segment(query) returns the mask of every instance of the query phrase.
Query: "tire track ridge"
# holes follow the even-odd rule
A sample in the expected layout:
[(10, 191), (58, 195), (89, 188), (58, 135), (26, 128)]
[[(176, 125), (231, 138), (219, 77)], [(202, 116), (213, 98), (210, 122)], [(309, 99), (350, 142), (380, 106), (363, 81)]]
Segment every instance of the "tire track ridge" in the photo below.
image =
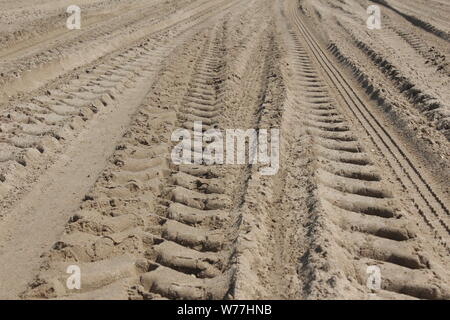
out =
[[(414, 83), (409, 80), (391, 63), (384, 57), (372, 49), (365, 43), (355, 38), (354, 35), (343, 27), (351, 36), (357, 48), (361, 50), (380, 70), (384, 74), (391, 80), (400, 93), (408, 99), (413, 105), (417, 109), (426, 116), (429, 120), (433, 121), (437, 130), (442, 131), (445, 137), (449, 139), (449, 135), (448, 118), (445, 114), (446, 106), (439, 102), (436, 98), (417, 87)], [(340, 52), (336, 44), (332, 43), (328, 46), (328, 50), (339, 59), (350, 66), (353, 72), (359, 77), (358, 81), (364, 85), (372, 99), (382, 99), (380, 90), (374, 88), (373, 84), (369, 84), (369, 78), (365, 75), (350, 61)]]
[(444, 40), (449, 41), (450, 41), (450, 35), (449, 33), (439, 29), (430, 23), (422, 20), (414, 16), (406, 14), (399, 10), (391, 6), (387, 1), (383, 0), (371, 0), (371, 1), (382, 5), (390, 9), (398, 14), (414, 25)]
[[(157, 70), (165, 50), (171, 51), (167, 44), (171, 39), (186, 32), (190, 26), (194, 28), (205, 20), (195, 20), (176, 32), (166, 31), (168, 39), (160, 40), (157, 36), (145, 39), (133, 47), (124, 49), (111, 56), (106, 60), (92, 66), (60, 88), (47, 90), (44, 95), (37, 96), (13, 105), (0, 114), (0, 144), (3, 148), (0, 152), (0, 198), (2, 202), (3, 210), (7, 210), (10, 205), (8, 198), (12, 196), (17, 197), (19, 188), (29, 176), (28, 172), (37, 170), (56, 154), (62, 151), (67, 144), (80, 133), (87, 122), (91, 120), (102, 110), (114, 107), (118, 96), (122, 95), (136, 83), (144, 78), (151, 78)], [(145, 66), (145, 62), (153, 60), (152, 66)], [(161, 41), (166, 41), (166, 46), (161, 46)], [(234, 2), (229, 6), (238, 4)]]
[[(86, 64), (85, 56), (89, 56), (88, 61), (96, 60), (106, 56), (115, 51), (120, 50), (124, 45), (124, 41), (117, 41), (112, 33), (100, 51), (97, 43), (95, 47), (90, 46), (88, 51), (85, 47), (83, 51), (83, 56), (77, 53), (73, 54), (67, 53), (63, 54), (57, 49), (57, 53), (53, 52), (57, 58), (35, 66), (19, 76), (18, 74), (14, 77), (13, 81), (3, 80), (0, 83), (6, 97), (9, 98), (17, 94), (24, 86), (29, 91), (38, 89), (40, 85), (43, 81), (47, 82), (59, 76)], [(132, 46), (137, 42), (150, 35), (155, 35), (170, 31), (171, 28), (176, 28), (185, 23), (191, 21), (199, 20), (204, 15), (207, 19), (221, 8), (225, 10), (237, 4), (236, 0), (231, 2), (218, 0), (219, 6), (212, 10), (210, 5), (205, 8), (205, 3), (202, 2), (200, 6), (192, 8), (186, 12), (172, 12), (170, 21), (181, 15), (180, 19), (175, 22), (165, 22), (165, 20), (160, 20), (155, 23), (150, 24), (146, 19), (142, 20), (133, 26), (131, 35), (128, 33), (122, 36), (132, 40), (125, 41), (128, 46)], [(36, 77), (40, 79), (36, 83)], [(80, 44), (78, 40), (75, 45)], [(143, 26), (138, 25), (141, 22)], [(32, 61), (27, 58), (26, 61)], [(84, 42), (80, 43), (85, 46)], [(73, 45), (69, 42), (69, 46)], [(5, 98), (1, 95), (0, 98)]]
[[(449, 213), (448, 209), (443, 203), (440, 198), (417, 170), (411, 162), (410, 157), (407, 157), (404, 152), (391, 136), (369, 112), (363, 113), (361, 108), (365, 109), (366, 107), (339, 72), (327, 62), (326, 58), (324, 58), (325, 68), (331, 68), (334, 73), (328, 73), (332, 80), (338, 87), (342, 86), (332, 78), (339, 77), (349, 90), (342, 88), (348, 96), (351, 102), (347, 102), (347, 104), (355, 115), (363, 124), (367, 123), (368, 126), (364, 126), (365, 130), (374, 130), (369, 135), (376, 145), (381, 149), (385, 148), (393, 158), (392, 160), (388, 159), (394, 169), (399, 170), (408, 177), (407, 181), (401, 179), (403, 185), (411, 185), (421, 196), (424, 203), (420, 210), (427, 210), (430, 212), (421, 214), (422, 216), (426, 215), (429, 221), (437, 221), (434, 225), (435, 230), (440, 230), (440, 236), (446, 247), (445, 240), (448, 236), (448, 221)], [(318, 51), (322, 55), (325, 57), (325, 53)], [(317, 59), (321, 62), (322, 57)], [(396, 152), (400, 156), (395, 156)], [(418, 203), (415, 207), (420, 207)]]
[[(165, 190), (161, 208), (162, 224), (167, 226), (167, 231), (162, 234), (165, 243), (175, 243), (178, 249), (177, 253), (179, 257), (185, 257), (185, 263), (181, 260), (156, 259), (155, 269), (142, 276), (141, 281), (144, 288), (153, 294), (172, 299), (223, 299), (228, 295), (229, 285), (233, 271), (229, 269), (226, 249), (224, 245), (230, 198), (225, 193), (225, 186), (216, 169), (199, 164), (195, 166), (189, 165), (180, 165), (170, 176), (171, 186)], [(192, 130), (194, 121), (202, 121), (212, 128), (218, 128), (218, 112), (220, 108), (222, 57), (223, 53), (224, 25), (220, 24), (212, 30), (202, 52), (195, 63), (194, 72), (181, 106), (177, 113), (177, 118), (187, 130)], [(204, 236), (204, 240), (198, 241), (190, 239), (187, 232)], [(162, 249), (161, 254), (170, 255), (170, 248)], [(199, 152), (193, 146), (184, 146), (194, 153)]]
[[(221, 29), (217, 27), (211, 30), (206, 40), (202, 40), (202, 32), (198, 33), (192, 43), (185, 39), (176, 56), (178, 65), (168, 62), (159, 84), (152, 89), (157, 94), (143, 105), (112, 159), (110, 168), (106, 169), (91, 193), (87, 194), (80, 211), (68, 222), (66, 235), (50, 251), (42, 272), (31, 285), (24, 297), (42, 297), (65, 298), (67, 294), (61, 279), (52, 279), (52, 275), (64, 274), (60, 266), (74, 260), (82, 263), (82, 269), (89, 274), (83, 277), (87, 283), (81, 293), (70, 295), (70, 299), (104, 296), (111, 290), (116, 293), (111, 298), (150, 299), (187, 298), (196, 299), (223, 298), (228, 289), (227, 277), (222, 275), (222, 264), (227, 261), (220, 249), (223, 241), (222, 222), (228, 218), (220, 208), (227, 200), (220, 182), (208, 168), (174, 166), (170, 160), (170, 146), (167, 142), (187, 104), (186, 98), (197, 96), (204, 91), (195, 92), (200, 81), (204, 87), (213, 89), (216, 94), (220, 91), (216, 82), (222, 61), (221, 42)], [(173, 95), (159, 95), (160, 86), (165, 86), (165, 79), (177, 83), (173, 76), (184, 61), (181, 57), (187, 48), (195, 51), (200, 50), (197, 63), (192, 66), (192, 79), (188, 72), (181, 77), (191, 80), (184, 95), (172, 84), (169, 88), (179, 94), (183, 109), (163, 108), (159, 99)], [(202, 49), (197, 48), (202, 41)]]
[[(373, 167), (362, 174), (360, 167), (374, 166), (358, 143), (358, 139), (351, 134), (350, 129), (339, 116), (340, 112), (335, 108), (336, 103), (329, 94), (325, 83), (320, 79), (320, 75), (312, 70), (312, 58), (298, 38), (292, 28), (290, 34), (293, 39), (293, 44), (290, 50), (296, 74), (294, 78), (295, 92), (291, 103), (304, 104), (306, 132), (314, 137), (317, 160), (316, 178), (319, 185), (318, 192), (322, 206), (333, 218), (334, 222), (344, 231), (344, 235), (353, 245), (347, 248), (362, 258), (363, 263), (383, 265), (384, 273), (389, 270), (384, 277), (384, 290), (406, 294), (421, 298), (440, 299), (449, 295), (448, 289), (440, 285), (439, 278), (433, 280), (432, 286), (428, 281), (418, 280), (408, 283), (401, 277), (396, 277), (392, 270), (416, 278), (418, 273), (431, 280), (435, 277), (430, 271), (428, 259), (416, 250), (417, 242), (412, 231), (401, 223), (391, 194), (380, 183), (381, 177)], [(310, 117), (311, 111), (319, 112), (322, 121)], [(299, 92), (306, 98), (306, 102), (302, 102), (295, 98)], [(360, 269), (360, 282), (364, 284), (364, 271)], [(344, 163), (347, 167), (345, 171), (338, 167)], [(338, 121), (329, 127), (330, 121)], [(328, 140), (328, 145), (324, 145), (324, 140)], [(351, 232), (351, 237), (345, 234)], [(362, 268), (358, 265), (357, 270)]]
[[(140, 276), (154, 269), (154, 264), (148, 262), (156, 259), (159, 253), (152, 247), (164, 242), (160, 225), (161, 217), (158, 213), (158, 199), (162, 194), (164, 182), (168, 179), (173, 168), (169, 160), (169, 146), (166, 142), (176, 123), (176, 113), (172, 110), (158, 107), (158, 97), (149, 96), (135, 116), (132, 124), (111, 159), (111, 163), (105, 170), (90, 193), (86, 195), (79, 212), (72, 217), (66, 227), (66, 232), (45, 256), (41, 272), (31, 284), (23, 297), (30, 298), (88, 299), (92, 297), (105, 297), (109, 299), (141, 299), (150, 295), (140, 284)], [(80, 265), (83, 277), (81, 291), (71, 295), (65, 286), (64, 275), (66, 266), (73, 263)], [(189, 44), (189, 39), (199, 31), (191, 30), (178, 40), (179, 44), (160, 75), (161, 82), (177, 71), (170, 61), (180, 55)], [(149, 133), (147, 127), (156, 130)]]

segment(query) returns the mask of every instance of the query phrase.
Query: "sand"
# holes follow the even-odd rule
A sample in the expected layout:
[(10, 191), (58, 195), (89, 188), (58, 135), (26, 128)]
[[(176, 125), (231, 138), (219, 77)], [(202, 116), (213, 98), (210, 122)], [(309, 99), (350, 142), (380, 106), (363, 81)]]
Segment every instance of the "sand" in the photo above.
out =
[[(394, 299), (449, 299), (450, 193), (450, 83), (449, 4), (442, 0), (385, 1), (351, 0), (258, 0), (80, 1), (82, 23), (80, 31), (65, 28), (67, 1), (0, 1), (0, 299)], [(279, 170), (273, 175), (260, 174), (265, 163), (223, 164), (176, 164), (171, 158), (173, 132), (182, 128), (191, 132), (199, 120), (206, 129), (280, 129)], [(382, 30), (368, 30), (366, 7), (375, 4), (381, 8)], [(67, 286), (68, 266), (77, 266), (81, 273), (80, 289)], [(373, 287), (371, 269), (380, 271), (380, 287)]]

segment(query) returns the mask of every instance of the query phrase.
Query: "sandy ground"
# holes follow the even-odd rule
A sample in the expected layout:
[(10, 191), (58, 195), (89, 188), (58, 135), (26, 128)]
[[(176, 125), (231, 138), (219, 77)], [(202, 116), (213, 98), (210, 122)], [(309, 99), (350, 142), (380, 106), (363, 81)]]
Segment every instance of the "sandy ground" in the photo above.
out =
[[(0, 299), (450, 299), (450, 45), (449, 2), (442, 0), (232, 0), (150, 0), (80, 1), (82, 29), (69, 31), (65, 26), (69, 1), (43, 0), (0, 1), (0, 265)], [(201, 121), (204, 129), (280, 129), (279, 170), (273, 175), (261, 175), (264, 164), (208, 164), (206, 158), (194, 165), (173, 163), (171, 134), (182, 127), (192, 133), (195, 121)], [(368, 5), (379, 5), (383, 28), (370, 31), (366, 26)], [(67, 268), (74, 265), (81, 270), (81, 289), (67, 287)], [(380, 271), (380, 289), (367, 284), (374, 266)]]

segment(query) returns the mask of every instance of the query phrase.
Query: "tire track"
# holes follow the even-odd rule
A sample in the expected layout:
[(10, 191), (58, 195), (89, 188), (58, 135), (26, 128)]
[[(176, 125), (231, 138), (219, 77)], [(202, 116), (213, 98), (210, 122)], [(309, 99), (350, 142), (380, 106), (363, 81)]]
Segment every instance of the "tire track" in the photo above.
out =
[[(62, 144), (66, 144), (98, 113), (105, 109), (115, 107), (115, 100), (144, 77), (151, 77), (156, 73), (158, 65), (161, 61), (165, 50), (170, 50), (165, 45), (152, 52), (149, 48), (159, 43), (154, 40), (149, 40), (136, 50), (132, 48), (127, 50), (108, 61), (90, 69), (58, 90), (48, 90), (47, 94), (32, 98), (29, 102), (19, 103), (0, 115), (0, 140), (3, 146), (0, 161), (0, 171), (3, 175), (2, 184), (3, 190), (17, 191), (14, 187), (18, 188), (24, 182), (16, 173), (33, 166), (33, 162), (46, 162), (38, 160), (42, 157), (46, 158), (62, 148)], [(148, 62), (154, 60), (156, 64), (148, 65)], [(24, 168), (11, 170), (19, 165)]]
[[(2, 283), (9, 291), (1, 293), (3, 297), (10, 297), (24, 289), (27, 282), (31, 280), (32, 270), (39, 264), (39, 255), (42, 251), (42, 247), (50, 247), (52, 243), (58, 239), (58, 233), (62, 232), (65, 221), (76, 208), (91, 184), (95, 182), (95, 178), (103, 169), (106, 164), (105, 157), (112, 153), (113, 146), (128, 123), (132, 113), (145, 96), (145, 92), (151, 84), (151, 78), (149, 83), (141, 83), (129, 92), (119, 96), (120, 109), (112, 110), (98, 119), (92, 119), (88, 127), (64, 154), (40, 179), (33, 188), (14, 208), (2, 222), (2, 260), (6, 261), (2, 269)], [(168, 50), (163, 55), (170, 54), (170, 47), (184, 40), (182, 36), (164, 47)], [(33, 238), (26, 237), (33, 232)], [(161, 68), (166, 65), (166, 60)], [(59, 197), (54, 198), (56, 193)]]
[[(403, 96), (421, 113), (430, 121), (433, 121), (433, 125), (437, 130), (441, 131), (448, 141), (450, 136), (448, 126), (449, 119), (447, 114), (448, 105), (441, 99), (436, 97), (440, 96), (439, 90), (431, 91), (426, 89), (415, 81), (410, 80), (401, 70), (398, 66), (386, 59), (383, 55), (379, 53), (373, 48), (357, 38), (348, 28), (342, 27), (345, 31), (351, 35), (351, 40), (355, 45), (392, 83)], [(368, 76), (359, 70), (354, 63), (345, 57), (340, 51), (336, 44), (331, 43), (328, 48), (332, 53), (342, 61), (351, 66), (353, 72), (359, 77), (358, 80), (366, 86), (371, 98), (383, 100), (382, 93), (379, 88), (375, 88)]]
[(420, 196), (417, 200), (416, 206), (428, 224), (432, 224), (434, 229), (438, 232), (441, 240), (446, 244), (449, 232), (449, 210), (442, 200), (433, 190), (431, 186), (413, 164), (410, 159), (392, 137), (370, 113), (362, 102), (344, 79), (341, 74), (332, 64), (323, 51), (317, 44), (297, 16), (295, 21), (302, 32), (315, 56), (318, 61), (326, 71), (331, 80), (344, 96), (347, 104), (378, 147), (381, 153), (385, 155), (405, 187), (406, 190), (416, 190)]
[[(220, 7), (226, 8), (233, 3), (217, 0), (214, 4), (210, 2), (202, 2), (196, 1), (188, 5), (182, 10), (170, 10), (164, 14), (164, 8), (161, 8), (161, 16), (151, 10), (138, 11), (138, 19), (131, 13), (129, 19), (125, 19), (120, 26), (106, 24), (106, 28), (97, 28), (91, 32), (83, 33), (79, 38), (71, 39), (61, 44), (55, 44), (54, 48), (49, 50), (46, 46), (44, 51), (35, 55), (26, 56), (20, 61), (11, 62), (11, 68), (2, 70), (2, 74), (8, 76), (0, 82), (4, 96), (0, 97), (4, 100), (21, 92), (28, 92), (38, 89), (45, 83), (73, 70), (105, 56), (126, 46), (131, 46), (148, 36), (164, 33), (171, 29), (176, 28), (190, 20), (215, 11), (210, 9), (216, 5), (215, 10)], [(149, 15), (155, 19), (147, 19)]]
[[(150, 271), (141, 277), (141, 284), (147, 292), (171, 299), (223, 299), (227, 295), (231, 274), (227, 267), (228, 263), (224, 249), (226, 224), (229, 214), (230, 199), (225, 193), (225, 185), (216, 169), (203, 166), (181, 165), (169, 178), (173, 186), (167, 189), (165, 195), (167, 200), (162, 208), (162, 214), (165, 218), (161, 219), (161, 242), (154, 246), (156, 257)], [(182, 123), (182, 127), (192, 130), (194, 126), (194, 121), (203, 121), (210, 129), (218, 126), (217, 117), (220, 110), (220, 72), (222, 65), (223, 43), (224, 31), (220, 24), (212, 33), (207, 41), (194, 69), (194, 74), (181, 108), (178, 113), (178, 120)], [(194, 148), (190, 148), (192, 152), (199, 152)]]
[(397, 34), (425, 59), (427, 64), (429, 63), (436, 66), (436, 70), (445, 74), (449, 75), (450, 73), (449, 64), (446, 60), (446, 56), (433, 46), (428, 43), (420, 36), (413, 32), (408, 31), (403, 29), (392, 21), (389, 21), (384, 23), (387, 27)]
[[(230, 10), (235, 10), (240, 1), (234, 1), (216, 9), (219, 11), (209, 11), (186, 24), (182, 30), (171, 30), (169, 38), (162, 37), (163, 43), (156, 41), (163, 53), (162, 64), (154, 66), (162, 68), (163, 72), (158, 72), (154, 79), (134, 85), (130, 92), (117, 98), (122, 108), (114, 113), (106, 113), (94, 122), (100, 129), (89, 127), (77, 140), (76, 146), (82, 154), (67, 161), (67, 166), (63, 169), (58, 165), (56, 169), (51, 168), (47, 180), (47, 173), (38, 185), (46, 189), (40, 191), (35, 188), (26, 197), (2, 225), (2, 258), (9, 262), (4, 265), (1, 282), (11, 289), (1, 294), (7, 298), (17, 294), (14, 290), (20, 290), (21, 284), (30, 281), (30, 276), (37, 273), (32, 269), (39, 265), (39, 255), (43, 247), (49, 247), (58, 237), (58, 233), (62, 231), (63, 221), (75, 213), (78, 202), (102, 169), (102, 164), (110, 153), (109, 147), (99, 146), (100, 151), (86, 149), (95, 145), (88, 133), (112, 135), (113, 131), (124, 132), (129, 120), (117, 119), (121, 114), (128, 119), (138, 108), (134, 105), (145, 101), (123, 140), (131, 145), (146, 146), (153, 145), (155, 141), (166, 142), (170, 139), (170, 133), (174, 130), (173, 125), (169, 130), (167, 126), (173, 113), (166, 109), (173, 104), (172, 100), (162, 105), (160, 99), (169, 99), (179, 94), (180, 68), (191, 68), (190, 64), (186, 65), (183, 55), (183, 50), (188, 44), (193, 51), (197, 50), (198, 41), (190, 44), (189, 40), (201, 30)], [(88, 271), (86, 283), (90, 283), (78, 297), (106, 297), (125, 298), (129, 296), (123, 284), (131, 279), (134, 285), (139, 276), (131, 277), (115, 273), (120, 266), (126, 266), (126, 258), (121, 257), (127, 249), (122, 249), (112, 257), (110, 273), (102, 271), (110, 266), (107, 251), (103, 253), (103, 234), (100, 230), (95, 236), (87, 223), (83, 222), (82, 227), (86, 224), (86, 232), (80, 232), (71, 240), (71, 229), (75, 224), (67, 226), (68, 233), (66, 240), (75, 247), (92, 254), (89, 263), (81, 257)], [(132, 184), (124, 183), (124, 187), (117, 186), (120, 182), (109, 185), (102, 175), (94, 189), (100, 195), (98, 202), (89, 200), (91, 196), (87, 194), (83, 206), (86, 210), (79, 215), (101, 221), (104, 216), (117, 216), (124, 212), (112, 212), (105, 208), (101, 208), (96, 211), (89, 207), (97, 205), (108, 206), (110, 210), (114, 204), (136, 204), (142, 208), (157, 198), (152, 198), (153, 193), (158, 187), (143, 190), (144, 194), (136, 194), (137, 199), (128, 199), (126, 190), (138, 191)], [(42, 267), (45, 280), (39, 279), (31, 285), (35, 289), (29, 296), (50, 297), (65, 296), (65, 282), (58, 282), (65, 273), (64, 255), (59, 259), (58, 251), (59, 245), (55, 245), (55, 251), (51, 251)], [(95, 244), (88, 240), (101, 239), (98, 254), (103, 259), (95, 258)], [(145, 59), (141, 61), (143, 67), (154, 62), (158, 63), (158, 57), (154, 56), (149, 61)], [(126, 231), (127, 223), (122, 230), (120, 221), (127, 221), (122, 218), (112, 220), (120, 230)], [(101, 136), (98, 140), (110, 145), (116, 145), (116, 137), (110, 141)], [(148, 167), (157, 166), (159, 160), (150, 161), (141, 159)], [(79, 250), (75, 255), (66, 255), (67, 260), (77, 263)], [(109, 292), (109, 285), (118, 286), (117, 294)], [(113, 125), (120, 126), (117, 130), (109, 126), (111, 117), (114, 117)], [(32, 238), (27, 237), (31, 227), (37, 234)], [(118, 167), (114, 159), (108, 169)], [(97, 265), (101, 270), (101, 275), (96, 279)], [(153, 42), (149, 41), (150, 52), (154, 52)], [(71, 147), (67, 155), (71, 156), (76, 151)], [(129, 248), (128, 257), (137, 250)], [(86, 166), (85, 161), (93, 161), (91, 166)], [(76, 175), (78, 168), (81, 175), (79, 180)], [(45, 272), (50, 264), (55, 267)], [(150, 134), (148, 128), (157, 130)], [(59, 197), (53, 199), (54, 193), (58, 193)], [(144, 99), (150, 89), (150, 97)], [(78, 215), (70, 221), (76, 222)], [(157, 151), (161, 153), (162, 149), (158, 146)], [(132, 209), (132, 205), (124, 205), (128, 208)], [(133, 216), (139, 211), (129, 213)], [(176, 66), (172, 66), (173, 61), (177, 62)], [(108, 195), (113, 199), (105, 200)], [(88, 275), (92, 270), (92, 279)], [(170, 91), (174, 94), (163, 94)], [(51, 230), (46, 226), (54, 226)], [(157, 208), (153, 202), (152, 208)], [(117, 228), (112, 225), (111, 230)], [(133, 265), (137, 260), (133, 258)], [(60, 290), (62, 284), (64, 291)], [(70, 180), (71, 184), (65, 185)]]
[[(62, 49), (69, 44), (66, 43), (72, 43), (80, 41), (87, 41), (98, 38), (114, 31), (114, 30), (137, 22), (143, 18), (148, 18), (157, 14), (163, 14), (165, 8), (161, 8), (153, 3), (148, 6), (134, 7), (127, 11), (123, 12), (120, 18), (116, 15), (105, 17), (100, 21), (96, 21), (90, 23), (89, 18), (83, 23), (83, 28), (76, 32), (74, 32), (66, 28), (62, 29), (65, 31), (55, 35), (50, 32), (50, 35), (39, 39), (27, 40), (25, 46), (20, 43), (11, 45), (0, 52), (0, 56), (3, 63), (20, 58), (24, 58), (27, 54), (27, 51), (38, 51), (42, 48), (48, 51), (54, 51), (59, 45)], [(64, 18), (59, 16), (53, 17), (61, 20), (60, 26), (64, 26)], [(60, 10), (65, 13), (64, 7)]]
[[(304, 122), (307, 133), (314, 137), (317, 160), (316, 178), (319, 184), (318, 195), (325, 210), (332, 215), (334, 222), (343, 232), (342, 236), (351, 243), (348, 249), (362, 261), (357, 267), (361, 284), (365, 284), (365, 270), (361, 265), (381, 265), (383, 272), (383, 289), (420, 298), (433, 299), (441, 299), (449, 297), (449, 291), (432, 269), (427, 259), (418, 248), (414, 233), (406, 227), (406, 221), (398, 213), (394, 198), (382, 181), (382, 177), (347, 124), (329, 90), (327, 83), (321, 80), (321, 74), (313, 67), (316, 61), (323, 69), (333, 84), (343, 96), (346, 104), (368, 132), (377, 146), (385, 154), (406, 190), (416, 190), (420, 198), (416, 201), (415, 205), (430, 227), (436, 231), (439, 242), (448, 248), (448, 211), (445, 206), (395, 142), (373, 117), (325, 55), (301, 21), (295, 7), (291, 5), (288, 12), (295, 27), (291, 31), (292, 44), (290, 48), (290, 53), (295, 71), (292, 103), (302, 105), (306, 114)], [(305, 47), (301, 41), (305, 41)]]
[[(224, 51), (226, 24), (219, 22), (207, 32), (201, 32), (179, 49), (175, 63), (168, 63), (168, 68), (160, 77), (153, 89), (154, 93), (142, 107), (106, 169), (91, 192), (87, 194), (79, 212), (72, 217), (62, 238), (47, 255), (41, 273), (31, 285), (24, 297), (61, 298), (111, 297), (107, 292), (115, 292), (114, 298), (147, 299), (222, 299), (227, 297), (232, 277), (229, 261), (231, 248), (229, 244), (231, 198), (225, 191), (225, 181), (220, 168), (206, 165), (173, 165), (170, 159), (170, 135), (179, 124), (190, 130), (194, 121), (200, 120), (212, 127), (217, 126), (223, 93)], [(80, 265), (84, 279), (81, 291), (73, 295), (65, 288), (64, 268), (73, 263)], [(187, 52), (196, 56), (194, 64), (186, 65), (184, 56)], [(164, 107), (167, 98), (172, 102), (181, 101), (177, 109)], [(189, 84), (180, 90), (178, 81), (185, 81)], [(181, 75), (179, 67), (187, 68)], [(180, 75), (176, 81), (174, 74)]]
[(122, 50), (103, 61), (88, 68), (82, 73), (65, 84), (54, 89), (47, 90), (44, 95), (36, 96), (10, 107), (7, 111), (0, 113), (0, 144), (2, 148), (0, 152), (0, 197), (2, 201), (2, 211), (6, 211), (11, 204), (8, 198), (18, 199), (24, 185), (30, 182), (30, 175), (43, 166), (66, 147), (98, 113), (108, 112), (108, 109), (117, 108), (116, 101), (138, 83), (144, 80), (155, 76), (167, 52), (171, 52), (173, 48), (163, 45), (162, 41), (167, 43), (190, 28), (196, 26), (211, 14), (204, 10), (190, 21), (186, 21), (184, 26), (176, 31), (167, 31), (142, 41), (135, 46)]
[(387, 1), (383, 0), (371, 0), (372, 2), (380, 4), (387, 8), (391, 9), (393, 11), (408, 21), (412, 24), (444, 40), (449, 41), (450, 41), (450, 34), (440, 29), (428, 22), (422, 20), (414, 16), (405, 13), (391, 6)]
[[(50, 254), (54, 270), (59, 262), (75, 261), (80, 264), (85, 276), (81, 293), (70, 298), (82, 298), (88, 296), (102, 296), (112, 287), (119, 287), (118, 298), (154, 298), (154, 290), (159, 297), (165, 296), (163, 291), (145, 286), (154, 274), (168, 272), (171, 276), (162, 280), (172, 281), (181, 273), (177, 269), (195, 270), (198, 262), (200, 268), (208, 266), (212, 258), (206, 253), (192, 249), (184, 253), (184, 241), (205, 247), (218, 245), (211, 238), (202, 232), (190, 233), (195, 228), (182, 224), (187, 228), (179, 230), (176, 220), (164, 218), (169, 214), (169, 209), (160, 204), (168, 201), (171, 194), (175, 195), (177, 190), (164, 192), (164, 187), (169, 179), (176, 180), (179, 176), (171, 174), (173, 167), (169, 159), (170, 145), (165, 142), (177, 123), (177, 112), (152, 106), (151, 99), (143, 106), (111, 160), (111, 164), (85, 199), (81, 211), (72, 217), (67, 227), (67, 233), (54, 247)], [(31, 287), (30, 296), (41, 297), (62, 297), (68, 294), (62, 283), (59, 291), (52, 280), (37, 280)], [(205, 276), (215, 272), (215, 268), (204, 268)], [(153, 128), (154, 135), (146, 134), (146, 126)], [(164, 283), (155, 283), (156, 288), (164, 287)], [(176, 214), (176, 206), (172, 206), (171, 214)], [(192, 283), (192, 276), (186, 275), (187, 280)], [(167, 74), (177, 71), (169, 68)], [(143, 258), (136, 259), (135, 254)], [(208, 45), (209, 39), (202, 46)]]
[[(46, 40), (59, 38), (61, 36), (70, 32), (66, 27), (65, 23), (68, 16), (66, 9), (69, 4), (59, 1), (53, 1), (53, 3), (49, 2), (37, 4), (31, 8), (24, 9), (22, 4), (15, 2), (14, 4), (4, 3), (1, 4), (3, 10), (1, 19), (6, 28), (0, 32), (0, 41), (2, 44), (1, 56), (6, 56), (13, 51), (18, 52), (23, 49), (34, 46)], [(144, 1), (140, 0), (124, 1), (120, 0), (114, 2), (114, 6), (111, 8), (111, 2), (103, 0), (95, 1), (78, 1), (77, 4), (82, 9), (83, 15), (82, 24), (84, 28), (102, 25), (101, 21), (108, 21), (112, 22), (120, 19), (119, 15), (131, 10), (142, 9), (152, 6), (158, 9), (157, 0)]]

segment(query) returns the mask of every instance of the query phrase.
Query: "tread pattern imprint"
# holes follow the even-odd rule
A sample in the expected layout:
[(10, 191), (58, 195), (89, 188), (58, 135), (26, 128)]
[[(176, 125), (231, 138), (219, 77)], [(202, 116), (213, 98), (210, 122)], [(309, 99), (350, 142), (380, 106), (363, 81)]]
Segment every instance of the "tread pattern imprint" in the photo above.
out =
[[(261, 54), (261, 46), (267, 46), (267, 31), (269, 22), (258, 24), (262, 16), (269, 16), (263, 5), (255, 11), (255, 1), (241, 3), (238, 11), (224, 12), (215, 18), (211, 26), (187, 33), (164, 64), (153, 86), (103, 173), (84, 200), (78, 212), (72, 216), (61, 239), (44, 255), (41, 270), (24, 294), (25, 298), (90, 299), (230, 299), (234, 297), (238, 261), (236, 257), (238, 225), (242, 218), (239, 209), (245, 191), (239, 183), (248, 168), (242, 166), (174, 165), (170, 157), (172, 146), (170, 140), (172, 132), (179, 128), (193, 130), (194, 121), (201, 121), (204, 129), (234, 127), (239, 120), (247, 127), (247, 120), (233, 111), (243, 105), (254, 106), (247, 116), (252, 122), (261, 98), (258, 94), (248, 94), (249, 86), (262, 81), (266, 69), (259, 66), (255, 56)], [(67, 266), (77, 264), (82, 271), (82, 289), (72, 293), (66, 288)]]
[[(0, 196), (15, 189), (8, 181), (21, 181), (21, 172), (59, 141), (68, 141), (98, 110), (111, 104), (143, 73), (154, 81), (105, 168), (68, 222), (59, 240), (43, 254), (40, 269), (21, 297), (35, 299), (327, 299), (342, 297), (360, 299), (449, 299), (448, 245), (450, 218), (446, 205), (403, 150), (400, 143), (384, 129), (361, 98), (334, 64), (335, 60), (321, 45), (301, 17), (296, 0), (219, 1), (222, 7), (212, 14), (208, 8), (173, 28), (164, 29), (169, 36), (160, 41), (158, 35), (134, 49), (118, 53), (58, 91), (50, 91), (0, 115)], [(208, 165), (206, 158), (196, 165), (175, 165), (171, 159), (171, 134), (181, 127), (192, 132), (196, 121), (201, 121), (204, 129), (280, 129), (280, 172), (272, 177), (259, 175), (260, 164), (230, 165)], [(77, 265), (81, 268), (82, 286), (80, 290), (68, 290), (66, 285), (68, 265)], [(377, 266), (381, 272), (381, 289), (373, 293), (367, 286), (368, 266)], [(407, 203), (403, 190), (412, 190), (415, 200)], [(183, 147), (197, 152), (189, 143)]]
[[(377, 163), (370, 150), (361, 140), (353, 125), (353, 121), (349, 124), (345, 107), (356, 108), (358, 103), (335, 98), (346, 88), (327, 81), (334, 76), (328, 76), (334, 69), (323, 63), (329, 63), (320, 47), (300, 19), (294, 1), (286, 1), (286, 9), (280, 12), (289, 22), (285, 23), (287, 52), (290, 68), (284, 72), (289, 76), (288, 102), (294, 106), (304, 127), (305, 134), (310, 138), (312, 152), (310, 156), (315, 168), (314, 177), (315, 190), (310, 194), (315, 200), (311, 208), (315, 216), (310, 226), (313, 237), (310, 248), (302, 258), (300, 269), (306, 279), (304, 284), (307, 295), (319, 297), (324, 294), (323, 282), (328, 282), (330, 291), (325, 294), (333, 296), (333, 290), (344, 291), (350, 296), (365, 298), (398, 298), (449, 299), (448, 275), (444, 268), (445, 258), (437, 252), (447, 252), (448, 231), (444, 221), (448, 220), (444, 213), (442, 220), (436, 219), (432, 208), (428, 216), (438, 231), (434, 243), (420, 237), (416, 224), (411, 223), (409, 213), (404, 211), (389, 178)], [(368, 266), (379, 266), (382, 278), (382, 290), (372, 293), (366, 286)], [(432, 249), (437, 243), (443, 250), (437, 251)], [(430, 225), (425, 218), (420, 225)], [(421, 203), (429, 211), (429, 203)], [(402, 159), (396, 164), (403, 166)], [(370, 126), (363, 121), (362, 126)], [(408, 170), (407, 165), (401, 170)]]

